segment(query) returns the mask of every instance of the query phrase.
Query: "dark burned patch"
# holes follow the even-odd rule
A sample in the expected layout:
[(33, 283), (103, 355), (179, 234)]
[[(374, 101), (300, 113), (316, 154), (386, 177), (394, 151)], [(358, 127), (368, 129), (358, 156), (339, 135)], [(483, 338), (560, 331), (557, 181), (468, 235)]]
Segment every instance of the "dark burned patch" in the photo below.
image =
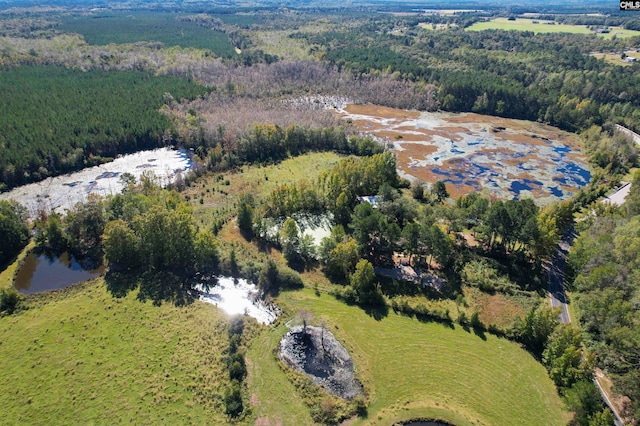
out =
[(280, 343), (280, 358), (292, 368), (309, 376), (317, 384), (321, 386), (330, 394), (349, 400), (359, 395), (363, 395), (363, 388), (359, 381), (355, 378), (353, 361), (348, 353), (331, 332), (322, 328), (309, 326), (305, 328), (298, 326), (291, 329), (283, 338)]

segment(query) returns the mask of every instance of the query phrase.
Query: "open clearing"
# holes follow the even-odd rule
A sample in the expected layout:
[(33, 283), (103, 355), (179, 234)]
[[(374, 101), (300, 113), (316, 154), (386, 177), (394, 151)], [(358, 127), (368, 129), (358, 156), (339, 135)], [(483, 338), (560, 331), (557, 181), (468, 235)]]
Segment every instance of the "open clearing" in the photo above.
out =
[[(0, 320), (1, 398), (9, 424), (104, 423), (224, 424), (222, 395), (229, 382), (222, 355), (227, 346), (226, 316), (213, 306), (197, 302), (183, 309), (167, 305), (159, 307), (137, 301), (134, 293), (117, 300), (106, 291), (102, 278), (55, 293), (29, 296), (31, 309)], [(352, 355), (358, 378), (362, 381), (369, 398), (369, 416), (351, 423), (383, 426), (413, 418), (439, 418), (458, 425), (511, 425), (516, 418), (522, 425), (565, 424), (569, 416), (543, 366), (517, 344), (488, 334), (482, 338), (457, 326), (453, 329), (437, 323), (424, 323), (391, 312), (379, 322), (357, 307), (346, 305), (325, 292), (334, 286), (318, 270), (303, 273), (307, 289), (281, 293), (275, 301), (285, 312), (274, 327), (253, 329), (246, 360), (249, 374), (246, 406), (251, 405), (251, 412), (240, 424), (275, 425), (313, 425), (308, 407), (277, 361), (275, 349), (288, 328), (283, 324), (303, 308), (312, 312), (317, 325), (322, 319)], [(249, 190), (260, 201), (278, 184), (295, 182), (303, 177), (310, 181), (342, 158), (333, 153), (312, 153), (265, 167), (244, 167), (242, 172), (206, 177), (187, 191), (202, 222), (210, 222), (212, 211), (207, 206), (227, 207), (230, 215), (238, 193)], [(233, 247), (239, 259), (257, 261), (271, 257), (283, 264), (281, 253), (269, 247), (264, 252), (242, 238), (232, 220), (221, 229), (218, 236), (224, 252)], [(502, 305), (501, 316), (520, 314), (525, 309), (503, 300), (479, 300), (471, 300), (478, 307)], [(318, 286), (320, 297), (309, 287)], [(448, 306), (454, 316), (455, 306)]]
[[(597, 34), (586, 26), (582, 25), (575, 25), (559, 24), (551, 21), (524, 19), (509, 20), (508, 18), (496, 18), (490, 21), (477, 22), (466, 29), (470, 31), (479, 31), (495, 29), (500, 30), (531, 31), (535, 33), (564, 33), (587, 34)], [(621, 27), (608, 27), (609, 33), (598, 33), (597, 35), (606, 39), (610, 39), (615, 35), (618, 39), (640, 35), (640, 31), (627, 30)]]
[[(620, 53), (607, 53), (595, 52), (590, 55), (599, 59), (603, 59), (607, 62), (615, 65), (626, 66), (630, 66), (634, 64), (634, 62), (629, 62), (622, 59)], [(640, 52), (633, 50), (625, 51), (626, 56), (636, 58), (636, 61), (640, 60)]]
[(278, 185), (291, 184), (303, 179), (311, 183), (324, 171), (328, 170), (340, 161), (341, 157), (333, 152), (315, 152), (287, 159), (276, 164), (263, 167), (259, 166), (245, 166), (240, 169), (217, 175), (209, 175), (201, 178), (184, 191), (184, 195), (189, 196), (194, 212), (196, 223), (206, 226), (212, 224), (211, 208), (217, 209), (217, 213), (227, 219), (235, 215), (235, 203), (239, 195), (244, 192), (251, 193), (257, 202), (266, 198)]
[(122, 299), (111, 298), (101, 278), (62, 291), (29, 297), (31, 309), (0, 319), (0, 401), (3, 425), (20, 424), (38, 425), (63, 424), (224, 424), (221, 396), (229, 380), (221, 357), (228, 344), (224, 315), (212, 305), (197, 303), (182, 309), (166, 304), (159, 307), (138, 301), (133, 293)]
[[(532, 356), (513, 343), (487, 334), (486, 340), (457, 326), (453, 329), (437, 323), (424, 323), (391, 313), (378, 322), (359, 308), (347, 305), (324, 293), (317, 297), (310, 288), (301, 291), (283, 293), (277, 301), (291, 315), (301, 309), (309, 309), (317, 321), (324, 320), (353, 357), (357, 374), (368, 392), (370, 402), (367, 419), (359, 419), (351, 424), (388, 425), (395, 421), (428, 416), (437, 417), (459, 425), (476, 424), (509, 425), (517, 418), (520, 425), (565, 425), (569, 417), (556, 391), (543, 366), (536, 362)], [(263, 419), (264, 424), (288, 424), (289, 415), (282, 407), (300, 407), (302, 403), (297, 392), (292, 392), (292, 385), (279, 386), (287, 381), (278, 366), (273, 351), (287, 328), (282, 325), (266, 332), (253, 342), (248, 354), (250, 369), (249, 389), (253, 400), (260, 401), (254, 409), (257, 417)], [(295, 424), (312, 424), (301, 418)], [(272, 399), (281, 402), (277, 404), (271, 403)]]

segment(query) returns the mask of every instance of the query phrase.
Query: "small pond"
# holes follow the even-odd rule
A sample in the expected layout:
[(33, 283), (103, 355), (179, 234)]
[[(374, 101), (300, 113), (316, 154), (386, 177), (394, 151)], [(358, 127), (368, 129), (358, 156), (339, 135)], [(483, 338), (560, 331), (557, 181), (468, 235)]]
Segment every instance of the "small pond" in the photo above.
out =
[(452, 426), (451, 424), (433, 420), (416, 420), (414, 421), (410, 421), (399, 424), (402, 426)]
[(236, 315), (243, 314), (248, 315), (254, 318), (259, 322), (265, 324), (270, 324), (274, 322), (277, 317), (277, 308), (264, 302), (261, 297), (261, 293), (257, 286), (244, 279), (236, 279), (229, 277), (218, 277), (212, 280), (208, 289), (201, 285), (195, 287), (200, 293), (200, 300), (215, 305), (230, 315)]
[(99, 276), (104, 271), (103, 267), (87, 270), (72, 256), (67, 253), (64, 253), (58, 257), (31, 252), (25, 259), (22, 265), (15, 276), (14, 287), (24, 294), (32, 294), (46, 291), (59, 289)]

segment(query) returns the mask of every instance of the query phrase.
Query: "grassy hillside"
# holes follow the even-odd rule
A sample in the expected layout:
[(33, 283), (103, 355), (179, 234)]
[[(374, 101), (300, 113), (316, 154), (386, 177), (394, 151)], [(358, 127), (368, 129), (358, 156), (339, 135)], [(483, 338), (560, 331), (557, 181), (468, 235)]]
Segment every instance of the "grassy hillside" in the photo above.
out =
[[(545, 369), (529, 354), (512, 342), (489, 335), (482, 338), (457, 326), (454, 330), (436, 323), (424, 323), (392, 313), (378, 322), (357, 307), (350, 307), (328, 295), (317, 296), (309, 289), (300, 292), (282, 294), (277, 301), (292, 314), (303, 308), (310, 310), (318, 321), (324, 319), (334, 333), (345, 345), (354, 357), (357, 371), (369, 394), (370, 402), (368, 418), (359, 420), (353, 424), (389, 425), (396, 421), (420, 417), (437, 417), (460, 425), (473, 424), (512, 425), (515, 421), (521, 425), (566, 425), (568, 416), (551, 380), (547, 376)], [(275, 367), (273, 352), (279, 338), (287, 329), (282, 326), (255, 340), (249, 352), (251, 399), (260, 402), (254, 409), (258, 417), (265, 419), (266, 424), (287, 423), (288, 410), (301, 406), (299, 395), (283, 382), (284, 374)], [(310, 424), (302, 420), (297, 424)]]
[(218, 424), (226, 422), (220, 399), (228, 380), (221, 357), (228, 344), (224, 318), (214, 306), (197, 303), (183, 309), (167, 305), (159, 307), (137, 301), (134, 294), (122, 299), (115, 299), (107, 292), (102, 280), (98, 279), (60, 292), (29, 298), (31, 309), (9, 317), (0, 318), (0, 402), (3, 425), (20, 424)]

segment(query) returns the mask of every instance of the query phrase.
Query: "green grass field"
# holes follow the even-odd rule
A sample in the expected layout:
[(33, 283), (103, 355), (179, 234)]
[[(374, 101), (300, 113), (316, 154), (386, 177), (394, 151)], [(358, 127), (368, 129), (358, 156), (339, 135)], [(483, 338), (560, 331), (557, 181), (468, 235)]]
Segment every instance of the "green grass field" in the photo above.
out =
[(101, 278), (60, 292), (28, 298), (30, 309), (8, 317), (0, 318), (0, 402), (3, 425), (100, 424), (218, 424), (226, 422), (220, 398), (229, 379), (221, 357), (228, 344), (224, 327), (225, 317), (213, 306), (199, 303), (183, 308), (166, 305), (158, 307), (136, 300), (133, 294), (121, 299), (111, 298)]
[[(492, 425), (564, 425), (569, 418), (551, 380), (547, 376), (545, 369), (529, 354), (512, 342), (489, 335), (484, 339), (459, 327), (452, 329), (436, 323), (424, 323), (391, 313), (378, 322), (359, 308), (348, 306), (326, 294), (317, 297), (311, 289), (292, 293), (283, 293), (277, 301), (292, 315), (300, 309), (309, 309), (317, 320), (324, 319), (354, 357), (357, 371), (369, 395), (370, 402), (367, 419), (359, 419), (351, 424), (389, 425), (396, 421), (427, 417), (438, 418), (459, 425), (483, 424)], [(255, 415), (267, 424), (289, 424), (290, 414), (281, 407), (300, 410), (302, 402), (289, 385), (284, 385), (284, 373), (277, 368), (273, 353), (278, 341), (286, 330), (281, 326), (267, 332), (253, 342), (248, 355), (251, 364), (249, 386), (252, 400), (260, 402), (254, 407)], [(297, 419), (296, 424), (310, 424), (306, 417)], [(279, 404), (271, 404), (270, 400), (278, 400)]]
[[(591, 55), (599, 59), (604, 59), (605, 61), (614, 65), (627, 66), (632, 66), (634, 63), (627, 62), (622, 59), (620, 54), (600, 53), (591, 53)], [(640, 53), (633, 51), (625, 51), (626, 55), (631, 57), (635, 57), (637, 60), (640, 56)]]
[[(537, 24), (529, 19), (518, 19), (511, 21), (506, 18), (496, 18), (492, 20), (484, 22), (478, 22), (467, 28), (470, 31), (480, 31), (494, 29), (524, 31), (531, 31), (535, 33), (564, 33), (587, 34), (596, 34), (585, 26), (579, 25), (552, 24), (544, 23), (545, 21), (541, 21)], [(610, 40), (614, 35), (617, 37), (625, 37), (640, 36), (640, 31), (626, 30), (620, 27), (610, 27), (610, 33), (597, 35)]]

